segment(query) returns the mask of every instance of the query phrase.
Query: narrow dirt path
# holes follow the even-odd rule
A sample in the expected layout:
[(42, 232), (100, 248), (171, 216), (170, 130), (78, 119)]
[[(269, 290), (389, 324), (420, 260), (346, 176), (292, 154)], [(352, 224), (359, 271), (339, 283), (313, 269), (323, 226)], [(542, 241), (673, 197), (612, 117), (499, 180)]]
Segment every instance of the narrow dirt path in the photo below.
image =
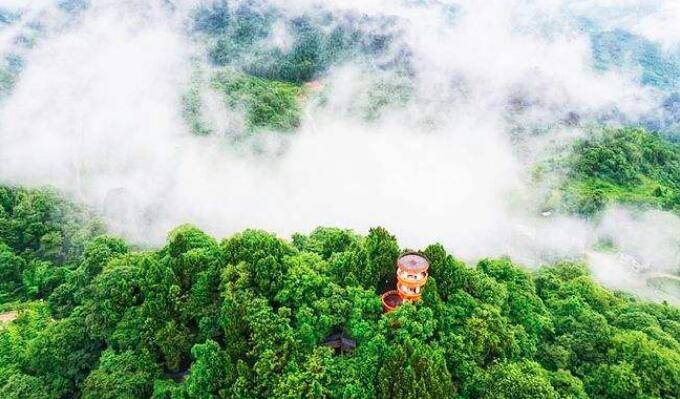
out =
[(7, 311), (9, 312), (0, 313), (0, 324), (3, 324), (8, 323), (14, 320), (18, 317), (18, 312), (16, 311)]

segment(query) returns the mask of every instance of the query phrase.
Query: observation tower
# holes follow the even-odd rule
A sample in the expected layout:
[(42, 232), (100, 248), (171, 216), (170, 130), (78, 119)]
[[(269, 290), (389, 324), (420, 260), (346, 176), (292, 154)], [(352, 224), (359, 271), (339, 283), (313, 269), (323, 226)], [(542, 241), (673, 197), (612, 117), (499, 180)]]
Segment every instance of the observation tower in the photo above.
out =
[(426, 284), (428, 276), (429, 261), (423, 256), (419, 254), (411, 252), (405, 254), (398, 258), (397, 263), (397, 285), (395, 290), (385, 292), (381, 297), (383, 308), (386, 312), (393, 310), (405, 301), (410, 301), (414, 302), (420, 300), (422, 287)]

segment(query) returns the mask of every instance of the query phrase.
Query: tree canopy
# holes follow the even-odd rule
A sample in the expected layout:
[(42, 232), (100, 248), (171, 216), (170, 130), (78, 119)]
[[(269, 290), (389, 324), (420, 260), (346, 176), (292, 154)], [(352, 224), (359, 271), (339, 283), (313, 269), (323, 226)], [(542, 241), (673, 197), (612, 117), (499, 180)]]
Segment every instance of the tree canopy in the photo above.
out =
[(554, 157), (537, 167), (536, 177), (549, 179), (554, 177), (554, 172), (563, 177), (555, 187), (552, 200), (558, 199), (557, 204), (549, 204), (570, 213), (591, 217), (604, 209), (611, 203), (620, 203), (638, 207), (656, 208), (680, 213), (680, 145), (664, 140), (659, 134), (639, 128), (627, 127), (623, 128), (597, 128), (588, 137), (576, 140), (567, 152), (571, 155)]
[[(561, 263), (530, 272), (506, 259), (485, 259), (472, 267), (457, 259), (440, 244), (431, 245), (421, 251), (431, 260), (430, 275), (421, 303), (403, 305), (393, 312), (382, 314), (379, 295), (394, 284), (395, 259), (404, 251), (386, 229), (374, 228), (365, 237), (348, 230), (326, 227), (285, 240), (265, 231), (247, 230), (219, 241), (190, 225), (181, 226), (170, 232), (165, 247), (140, 252), (117, 238), (101, 235), (86, 215), (49, 192), (3, 188), (0, 243), (3, 271), (3, 307), (19, 310), (19, 318), (0, 327), (0, 393), (7, 398), (413, 398), (677, 398), (680, 394), (680, 309), (671, 305), (650, 303), (606, 290), (595, 283), (582, 263)], [(355, 351), (338, 355), (322, 343), (328, 335), (341, 331), (357, 342)]]

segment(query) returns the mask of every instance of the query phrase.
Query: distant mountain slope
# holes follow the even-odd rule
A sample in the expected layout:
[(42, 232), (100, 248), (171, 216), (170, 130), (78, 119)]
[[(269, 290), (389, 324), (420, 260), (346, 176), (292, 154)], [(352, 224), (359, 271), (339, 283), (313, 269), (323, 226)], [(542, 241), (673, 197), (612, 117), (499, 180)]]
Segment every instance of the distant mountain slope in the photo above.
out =
[(591, 137), (580, 140), (573, 146), (573, 154), (562, 162), (562, 167), (566, 167), (566, 181), (560, 189), (565, 205), (570, 211), (590, 216), (612, 203), (622, 203), (634, 205), (651, 206), (680, 213), (680, 146), (662, 139), (657, 135), (640, 129), (622, 128), (620, 129), (605, 129)]

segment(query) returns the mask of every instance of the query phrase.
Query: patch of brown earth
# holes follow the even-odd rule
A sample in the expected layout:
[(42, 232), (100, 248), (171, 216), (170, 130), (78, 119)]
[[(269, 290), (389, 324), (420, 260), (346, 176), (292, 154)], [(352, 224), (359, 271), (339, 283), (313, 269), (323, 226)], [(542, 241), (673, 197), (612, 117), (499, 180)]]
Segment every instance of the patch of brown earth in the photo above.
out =
[(8, 323), (14, 320), (18, 317), (18, 312), (16, 311), (7, 311), (9, 312), (0, 313), (0, 324), (3, 324)]

